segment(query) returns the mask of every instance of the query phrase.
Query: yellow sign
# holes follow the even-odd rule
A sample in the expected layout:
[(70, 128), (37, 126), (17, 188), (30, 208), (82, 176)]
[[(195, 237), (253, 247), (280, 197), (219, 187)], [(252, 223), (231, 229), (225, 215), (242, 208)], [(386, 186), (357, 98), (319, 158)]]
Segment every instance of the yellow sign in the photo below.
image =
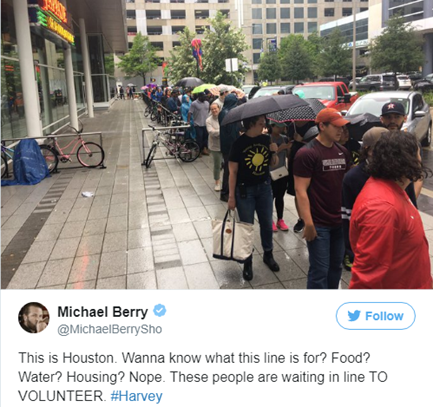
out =
[(68, 31), (59, 24), (52, 18), (51, 17), (47, 17), (47, 28), (54, 32), (69, 42), (73, 44), (74, 42), (74, 35)]

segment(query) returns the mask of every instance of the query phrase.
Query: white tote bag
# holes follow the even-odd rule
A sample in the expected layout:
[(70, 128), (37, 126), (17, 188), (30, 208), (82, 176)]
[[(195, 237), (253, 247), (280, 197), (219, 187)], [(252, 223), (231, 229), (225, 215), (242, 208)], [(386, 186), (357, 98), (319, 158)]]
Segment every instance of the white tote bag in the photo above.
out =
[(212, 220), (213, 238), (213, 257), (224, 260), (232, 260), (243, 263), (252, 253), (253, 249), (253, 224), (241, 222), (237, 221), (234, 215), (228, 210), (223, 220)]

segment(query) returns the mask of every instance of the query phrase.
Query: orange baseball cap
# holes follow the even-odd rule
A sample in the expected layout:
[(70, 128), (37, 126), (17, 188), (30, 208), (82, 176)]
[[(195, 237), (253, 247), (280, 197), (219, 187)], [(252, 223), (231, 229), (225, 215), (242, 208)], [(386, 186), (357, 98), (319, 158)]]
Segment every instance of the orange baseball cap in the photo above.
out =
[(349, 121), (343, 118), (340, 112), (333, 108), (325, 108), (319, 112), (315, 120), (316, 123), (327, 122), (328, 122), (336, 126), (341, 127), (349, 123)]

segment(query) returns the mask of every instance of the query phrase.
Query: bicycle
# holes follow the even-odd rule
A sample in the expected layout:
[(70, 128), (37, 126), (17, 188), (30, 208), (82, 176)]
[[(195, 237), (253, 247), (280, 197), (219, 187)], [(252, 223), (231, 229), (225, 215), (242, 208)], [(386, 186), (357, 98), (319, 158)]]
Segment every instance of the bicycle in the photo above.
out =
[(1, 148), (1, 170), (2, 168), (1, 176), (2, 180), (5, 177), (9, 177), (9, 173), (8, 162), (10, 159), (12, 162), (13, 158), (14, 150), (10, 148), (5, 146), (2, 143)]
[(144, 163), (147, 169), (150, 167), (155, 155), (157, 148), (161, 143), (167, 150), (166, 154), (169, 154), (180, 159), (184, 162), (193, 162), (200, 156), (200, 147), (193, 139), (185, 139), (184, 134), (186, 133), (177, 131), (179, 125), (181, 125), (181, 122), (174, 122), (172, 125), (177, 127), (166, 132), (156, 131), (155, 127), (151, 125), (147, 125), (155, 132), (154, 138), (147, 157)]
[[(103, 163), (105, 156), (104, 150), (99, 144), (92, 142), (85, 142), (82, 137), (83, 125), (81, 122), (81, 129), (78, 130), (71, 126), (70, 127), (78, 136), (62, 148), (58, 142), (56, 136), (51, 144), (44, 145), (40, 145), (41, 152), (46, 161), (50, 173), (54, 172), (57, 168), (59, 161), (63, 163), (72, 162), (71, 157), (74, 153), (77, 146), (79, 145), (76, 154), (78, 161), (83, 167), (87, 167), (94, 168), (99, 166)], [(73, 143), (74, 145), (69, 153), (64, 153), (64, 150), (69, 148)]]

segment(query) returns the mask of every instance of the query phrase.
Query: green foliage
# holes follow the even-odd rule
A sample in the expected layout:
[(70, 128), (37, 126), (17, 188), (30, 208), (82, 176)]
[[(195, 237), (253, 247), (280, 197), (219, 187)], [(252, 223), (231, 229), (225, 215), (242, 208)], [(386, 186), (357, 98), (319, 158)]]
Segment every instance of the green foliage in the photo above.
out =
[(433, 107), (433, 92), (427, 92), (423, 94), (424, 99), (427, 104), (431, 107)]
[[(239, 86), (245, 74), (249, 69), (242, 64), (248, 62), (243, 53), (243, 52), (249, 48), (242, 30), (234, 28), (231, 23), (226, 21), (225, 17), (222, 13), (218, 12), (213, 19), (208, 19), (210, 26), (205, 29), (205, 38), (202, 45), (203, 51), (203, 71), (199, 73), (201, 78), (207, 83), (221, 84), (220, 83)], [(238, 58), (238, 71), (234, 72), (225, 72), (225, 60), (230, 58)]]
[(180, 45), (174, 48), (171, 52), (171, 56), (169, 62), (170, 68), (169, 75), (170, 81), (174, 83), (183, 78), (188, 77), (197, 77), (197, 64), (195, 59), (192, 54), (191, 42), (195, 37), (196, 34), (185, 27), (183, 31), (179, 33), (179, 39)]
[(261, 59), (257, 73), (258, 73), (258, 78), (272, 82), (277, 80), (281, 75), (281, 69), (279, 57), (278, 52), (274, 50), (267, 51), (262, 54)]
[(293, 82), (297, 82), (303, 80), (312, 76), (312, 57), (308, 50), (307, 42), (302, 35), (297, 35), (291, 34), (281, 40), (281, 46), (279, 52), (282, 73), (282, 77), (290, 79)]
[(152, 46), (148, 37), (138, 33), (134, 39), (132, 48), (128, 53), (121, 57), (121, 61), (118, 65), (127, 77), (131, 77), (138, 76), (143, 77), (144, 84), (146, 84), (146, 80), (147, 74), (152, 72), (157, 66), (159, 62), (159, 59), (156, 55), (156, 48)]
[(324, 76), (343, 76), (348, 74), (352, 69), (352, 50), (346, 46), (347, 40), (342, 35), (340, 29), (336, 28), (326, 37), (322, 38), (322, 49), (319, 58), (320, 74)]
[(105, 72), (105, 73), (111, 75), (109, 76), (114, 76), (115, 68), (114, 58), (113, 54), (107, 54), (104, 56)]
[(375, 38), (370, 48), (371, 64), (372, 68), (395, 73), (400, 72), (417, 71), (424, 61), (424, 56), (422, 50), (422, 39), (416, 35), (415, 30), (412, 26), (405, 24), (403, 17), (398, 15), (388, 19), (387, 26), (379, 37)]
[(305, 44), (309, 54), (311, 61), (311, 71), (312, 73), (310, 77), (315, 79), (318, 75), (320, 67), (320, 54), (322, 50), (322, 42), (323, 40), (317, 32), (314, 32), (309, 35)]

